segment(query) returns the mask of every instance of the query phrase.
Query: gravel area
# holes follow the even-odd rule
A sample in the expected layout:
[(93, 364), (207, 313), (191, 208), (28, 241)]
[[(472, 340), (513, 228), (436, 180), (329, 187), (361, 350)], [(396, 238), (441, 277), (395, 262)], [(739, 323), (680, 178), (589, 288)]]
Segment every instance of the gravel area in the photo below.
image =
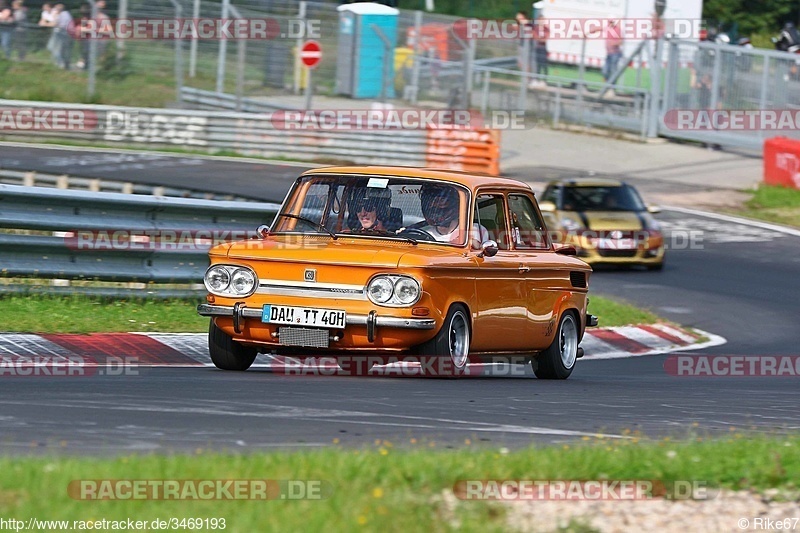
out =
[[(800, 499), (797, 494), (779, 494), (777, 490), (771, 490), (761, 494), (745, 491), (721, 491), (711, 498), (704, 500), (688, 500), (672, 501), (661, 499), (642, 501), (525, 501), (496, 503), (506, 507), (507, 530), (512, 531), (539, 532), (582, 531), (595, 531), (605, 533), (621, 533), (651, 531), (660, 533), (770, 531), (800, 531)], [(459, 517), (458, 507), (471, 504), (465, 501), (459, 501), (451, 492), (443, 497), (446, 514), (452, 517)]]

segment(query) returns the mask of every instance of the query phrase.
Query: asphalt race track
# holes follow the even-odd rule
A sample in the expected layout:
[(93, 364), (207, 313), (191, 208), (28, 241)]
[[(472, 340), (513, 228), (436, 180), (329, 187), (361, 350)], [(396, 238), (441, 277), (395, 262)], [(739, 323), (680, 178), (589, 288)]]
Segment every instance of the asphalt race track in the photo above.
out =
[[(440, 447), (474, 445), (517, 447), (536, 442), (567, 442), (601, 432), (609, 437), (628, 438), (631, 430), (653, 437), (719, 434), (735, 429), (775, 432), (796, 430), (800, 425), (798, 377), (675, 377), (664, 371), (666, 355), (580, 362), (569, 381), (560, 382), (539, 381), (528, 370), (525, 376), (463, 378), (455, 380), (412, 377), (330, 377), (277, 375), (259, 368), (236, 374), (209, 368), (141, 368), (136, 376), (0, 378), (0, 447), (7, 453), (63, 453), (90, 454), (208, 449), (245, 450), (329, 446), (335, 441), (344, 446), (370, 446), (377, 439), (408, 446), (413, 437), (420, 445)], [(662, 272), (598, 269), (590, 281), (593, 293), (613, 295), (650, 308), (665, 318), (727, 338), (728, 344), (688, 354), (797, 355), (798, 271), (800, 264), (800, 236), (681, 211), (667, 210), (659, 216), (670, 236), (666, 268)]]
[(281, 202), (290, 185), (302, 171), (312, 166), (298, 163), (281, 163), (233, 158), (207, 158), (164, 153), (146, 153), (122, 150), (105, 150), (90, 148), (70, 148), (58, 149), (7, 143), (0, 143), (0, 168), (94, 178), (102, 178), (131, 183), (189, 189), (262, 201)]

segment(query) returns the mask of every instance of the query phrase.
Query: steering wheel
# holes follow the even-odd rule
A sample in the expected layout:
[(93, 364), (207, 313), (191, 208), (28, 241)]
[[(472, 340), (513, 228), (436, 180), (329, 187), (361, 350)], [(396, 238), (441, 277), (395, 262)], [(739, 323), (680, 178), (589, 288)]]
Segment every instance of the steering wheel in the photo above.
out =
[(436, 242), (436, 239), (432, 235), (425, 231), (421, 229), (417, 228), (408, 228), (397, 235), (403, 237), (411, 238), (411, 239), (423, 241)]

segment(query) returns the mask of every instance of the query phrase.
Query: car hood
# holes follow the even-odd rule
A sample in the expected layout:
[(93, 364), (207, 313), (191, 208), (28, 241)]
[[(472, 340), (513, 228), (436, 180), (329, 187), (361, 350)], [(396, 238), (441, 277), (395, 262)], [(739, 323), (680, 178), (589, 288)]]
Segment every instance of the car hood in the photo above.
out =
[(232, 244), (226, 249), (218, 247), (211, 253), (224, 254), (229, 258), (253, 261), (271, 261), (323, 265), (368, 266), (386, 268), (396, 268), (401, 257), (412, 249), (412, 244), (394, 240), (340, 238), (336, 240), (326, 236), (305, 236), (298, 238), (277, 236), (263, 240), (240, 241)]
[(598, 231), (627, 230), (639, 230), (646, 229), (647, 225), (647, 214), (630, 211), (587, 211), (574, 213), (587, 229)]

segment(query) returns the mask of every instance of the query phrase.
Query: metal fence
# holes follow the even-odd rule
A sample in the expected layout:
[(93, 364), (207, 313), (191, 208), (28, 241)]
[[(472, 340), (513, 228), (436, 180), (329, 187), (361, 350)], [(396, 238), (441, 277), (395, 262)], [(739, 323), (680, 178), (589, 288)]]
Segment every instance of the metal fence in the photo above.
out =
[(179, 284), (200, 283), (208, 263), (207, 251), (212, 241), (225, 235), (254, 236), (257, 225), (271, 223), (278, 209), (274, 204), (216, 201), (60, 190), (0, 184), (0, 276), (30, 278)]
[[(531, 115), (553, 121), (610, 127), (649, 136), (660, 135), (673, 138), (754, 148), (775, 132), (755, 131), (690, 131), (673, 128), (665, 118), (673, 110), (796, 109), (800, 92), (800, 67), (795, 54), (706, 43), (667, 41), (655, 62), (654, 41), (643, 43), (638, 57), (626, 58), (632, 66), (611, 86), (605, 84), (597, 68), (598, 58), (551, 56), (548, 76), (526, 73), (517, 59), (523, 55), (518, 39), (491, 39), (464, 41), (454, 32), (455, 17), (401, 9), (398, 22), (398, 41), (390, 73), (396, 104), (429, 107), (479, 107), (483, 110), (524, 110)], [(176, 77), (177, 52), (183, 57), (181, 75), (186, 105), (258, 112), (273, 108), (297, 108), (303, 105), (302, 93), (307, 79), (296, 52), (304, 40), (303, 36), (279, 37), (271, 40), (249, 41), (194, 40), (176, 44), (168, 41), (121, 41), (115, 44), (124, 49), (125, 65), (99, 61), (101, 71), (107, 67), (140, 76)], [(339, 44), (338, 2), (281, 0), (178, 0), (183, 16), (207, 18), (234, 17), (275, 19), (285, 31), (291, 21), (315, 21), (321, 30), (323, 60), (312, 76), (316, 95), (337, 96), (337, 52)], [(126, 18), (168, 18), (177, 16), (172, 0), (127, 0)], [(30, 31), (31, 47), (44, 47), (46, 32)], [(652, 67), (663, 66), (663, 75), (655, 82)], [(542, 80), (547, 84), (529, 88), (531, 80)], [(109, 46), (106, 55), (114, 58), (117, 46)], [(86, 53), (82, 42), (73, 53)], [(218, 96), (209, 100), (208, 90)], [(795, 132), (780, 133), (794, 137)]]

